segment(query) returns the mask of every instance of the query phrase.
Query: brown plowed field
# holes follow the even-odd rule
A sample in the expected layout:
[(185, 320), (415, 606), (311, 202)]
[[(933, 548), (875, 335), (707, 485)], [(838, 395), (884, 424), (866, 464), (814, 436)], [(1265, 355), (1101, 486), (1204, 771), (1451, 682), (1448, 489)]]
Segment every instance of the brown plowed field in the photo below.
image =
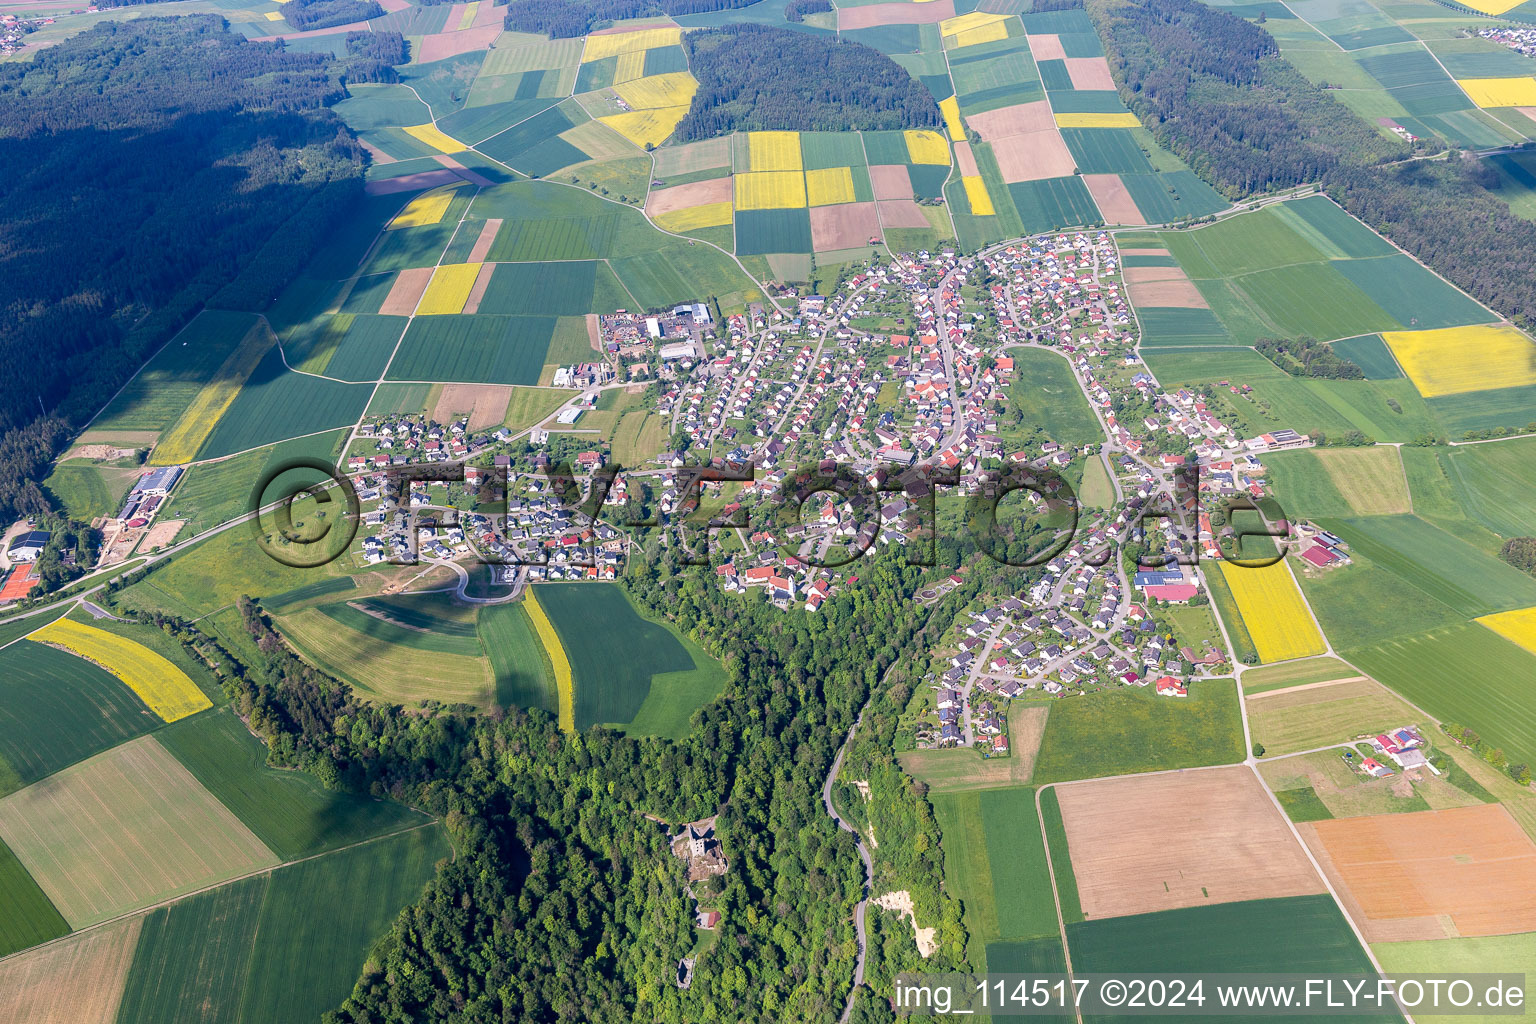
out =
[(1037, 180), (1072, 175), (1076, 167), (1076, 162), (1059, 134), (1054, 129), (1013, 136), (996, 141), (991, 145), (1004, 181), (1010, 183)]

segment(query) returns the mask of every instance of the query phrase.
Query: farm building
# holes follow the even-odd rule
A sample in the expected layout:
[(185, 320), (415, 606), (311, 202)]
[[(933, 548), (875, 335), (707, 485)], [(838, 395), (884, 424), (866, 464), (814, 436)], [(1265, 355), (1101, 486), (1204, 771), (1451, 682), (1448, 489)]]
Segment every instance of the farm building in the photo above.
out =
[(19, 535), (11, 542), (7, 553), (11, 562), (31, 562), (36, 560), (44, 550), (50, 538), (50, 533), (42, 530), (33, 530)]

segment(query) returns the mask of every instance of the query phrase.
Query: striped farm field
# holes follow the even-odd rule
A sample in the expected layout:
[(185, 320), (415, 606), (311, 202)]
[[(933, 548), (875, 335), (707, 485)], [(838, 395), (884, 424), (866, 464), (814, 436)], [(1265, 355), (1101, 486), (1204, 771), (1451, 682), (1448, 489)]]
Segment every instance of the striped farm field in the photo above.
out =
[(1262, 661), (1267, 663), (1320, 655), (1326, 652), (1326, 645), (1286, 565), (1282, 561), (1264, 568), (1249, 568), (1225, 562), (1221, 563), (1223, 577), (1233, 594), (1243, 621)]
[(674, 232), (687, 232), (711, 227), (728, 226), (732, 223), (733, 204), (729, 201), (703, 205), (658, 215), (654, 219), (656, 224), (663, 229)]
[(438, 224), (447, 210), (459, 185), (450, 185), (428, 191), (412, 199), (403, 210), (389, 222), (388, 228), (396, 229)]
[(806, 206), (805, 177), (799, 170), (789, 171), (756, 171), (736, 175), (735, 180), (735, 209), (744, 211), (784, 209), (798, 209)]
[(574, 702), (574, 686), (572, 669), (558, 634), (538, 600), (535, 592), (538, 588), (529, 588), (527, 602), (527, 613), (542, 646), (550, 659), (557, 693), (558, 720), (560, 728), (565, 731), (574, 731), (575, 725)]
[(588, 36), (581, 62), (586, 63), (630, 52), (647, 50), (652, 48), (678, 45), (681, 38), (681, 29), (676, 27), (661, 27), (633, 31), (610, 33), (601, 33)]
[(961, 118), (958, 102), (956, 96), (950, 96), (939, 104), (951, 142), (960, 142), (966, 140), (964, 123)]
[(125, 982), (140, 933), (142, 918), (135, 917), (70, 937), (25, 954), (0, 961), (0, 1020), (44, 1024), (112, 1024), (117, 1020)]
[(1523, 107), (1536, 106), (1536, 78), (1527, 76), (1508, 78), (1461, 79), (1456, 82), (1467, 94), (1477, 106), (1482, 108)]
[(964, 176), (962, 180), (969, 205), (971, 213), (976, 216), (989, 216), (995, 214), (995, 209), (982, 176)]
[(1113, 113), (1087, 113), (1059, 112), (1054, 115), (1058, 128), (1137, 128), (1140, 123), (1135, 114), (1129, 112)]
[(1475, 621), (1536, 655), (1536, 606), (1480, 617)]
[(939, 25), (945, 49), (952, 49), (992, 42), (1008, 38), (1008, 16), (977, 11), (944, 20)]
[(481, 262), (438, 266), (416, 309), (417, 315), (453, 315), (461, 312), (483, 267)]
[(904, 135), (910, 162), (919, 165), (948, 165), (950, 161), (949, 156), (949, 147), (943, 136), (936, 132), (927, 130), (905, 130)]
[(172, 722), (212, 706), (211, 702), (186, 674), (163, 656), (133, 641), (64, 617), (31, 635), (34, 640), (58, 646), (103, 667), (123, 681), (164, 721)]
[(749, 170), (754, 172), (763, 171), (799, 171), (804, 167), (799, 134), (792, 131), (754, 131), (748, 133)]
[(69, 768), (0, 801), (0, 835), (72, 927), (79, 928), (276, 863), (279, 859), (151, 736), (145, 736)]
[(1511, 325), (1479, 325), (1420, 331), (1388, 331), (1381, 334), (1400, 365), (1425, 398), (1536, 384), (1536, 348), (1528, 337)]
[(258, 322), (251, 327), (236, 349), (232, 352), (152, 450), (149, 461), (151, 465), (175, 465), (191, 461), (213, 431), (220, 418), (235, 401), (241, 389), (275, 340), (265, 324)]
[(808, 171), (805, 175), (808, 205), (814, 207), (842, 204), (854, 202), (856, 198), (851, 170), (849, 167), (835, 167)]
[(428, 123), (419, 125), (403, 127), (403, 131), (419, 141), (445, 154), (453, 154), (463, 152), (466, 147), (463, 143), (447, 135), (437, 128), (435, 124)]

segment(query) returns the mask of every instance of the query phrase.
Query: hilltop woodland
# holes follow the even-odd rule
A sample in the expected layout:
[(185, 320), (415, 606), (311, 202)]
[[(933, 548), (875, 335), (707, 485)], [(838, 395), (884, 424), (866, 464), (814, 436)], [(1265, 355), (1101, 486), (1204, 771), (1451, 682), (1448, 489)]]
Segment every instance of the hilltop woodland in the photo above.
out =
[(746, 130), (840, 131), (935, 127), (943, 123), (939, 108), (928, 90), (888, 56), (866, 45), (759, 24), (740, 24), (685, 34), (683, 41), (691, 71), (700, 84), (690, 108), (676, 129), (677, 139), (691, 141)]
[(1308, 336), (1292, 339), (1258, 338), (1255, 344), (1255, 349), (1291, 375), (1335, 379), (1355, 380), (1364, 379), (1364, 372), (1357, 364), (1340, 356), (1328, 345)]
[[(1536, 275), (1530, 274), (1530, 253), (1536, 250), (1536, 224), (1514, 216), (1507, 205), (1480, 186), (1475, 160), (1397, 162), (1412, 153), (1406, 143), (1384, 136), (1327, 93), (1307, 81), (1282, 57), (1274, 40), (1262, 27), (1192, 0), (1087, 0), (1086, 6), (1101, 35), (1123, 97), (1159, 141), (1232, 198), (1316, 182), (1343, 207), (1478, 299), (1528, 329), (1536, 328)], [(1433, 151), (1437, 143), (1420, 143), (1421, 150)]]
[(24, 62), (0, 65), (0, 160), (6, 216), (0, 224), (0, 519), (47, 513), (48, 500), (36, 482), (71, 430), (79, 427), (160, 347), (205, 304), (263, 309), (359, 197), (365, 157), (352, 136), (325, 105), (346, 94), (328, 55), (293, 53), (231, 34), (221, 17), (201, 16), (104, 22)]
[(504, 25), (511, 31), (547, 34), (555, 38), (570, 38), (584, 35), (607, 22), (656, 15), (681, 15), (733, 9), (749, 6), (759, 0), (511, 0)]

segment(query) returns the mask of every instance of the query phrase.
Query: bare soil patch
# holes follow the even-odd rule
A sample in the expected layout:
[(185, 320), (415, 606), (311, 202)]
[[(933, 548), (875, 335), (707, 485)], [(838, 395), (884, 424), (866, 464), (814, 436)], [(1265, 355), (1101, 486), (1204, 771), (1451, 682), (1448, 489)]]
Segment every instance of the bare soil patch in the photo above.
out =
[(992, 143), (994, 154), (1005, 182), (1011, 183), (1044, 179), (1072, 175), (1076, 167), (1076, 162), (1058, 132), (1053, 129), (1003, 138)]
[(420, 63), (427, 63), (474, 51), (487, 49), (502, 31), (501, 24), (493, 24), (473, 27), (462, 31), (453, 31), (430, 34), (423, 37), (419, 47), (419, 56), (415, 59)]
[(810, 213), (813, 247), (817, 252), (866, 246), (870, 239), (881, 237), (881, 225), (875, 202), (866, 202), (811, 208)]
[[(1138, 282), (1131, 281), (1127, 270), (1127, 292), (1134, 306), (1150, 307), (1208, 308), (1208, 304), (1195, 285), (1181, 272), (1174, 276), (1164, 276), (1154, 280)], [(1129, 268), (1164, 270), (1177, 268)]]
[(503, 423), (512, 394), (512, 387), (498, 385), (444, 384), (432, 414), (432, 419), (439, 423), (449, 423), (461, 416), (468, 414), (470, 431), (478, 431)]
[[(482, 265), (468, 295), (464, 306), (461, 311), (465, 315), (476, 313), (495, 270), (495, 264), (489, 263)], [(479, 244), (477, 240), (477, 248)]]
[(1243, 900), (1317, 893), (1325, 889), (1277, 808), (1249, 768), (1236, 767), (1135, 777), (1057, 786), (1070, 852), (1085, 915), (1092, 919)]
[(1107, 60), (1103, 57), (1074, 58), (1066, 57), (1064, 61), (1074, 89), (1083, 91), (1102, 90), (1112, 90), (1116, 88)]
[(920, 205), (911, 199), (904, 200), (885, 200), (878, 203), (880, 217), (886, 228), (927, 228), (931, 226)]
[(365, 186), (365, 193), (369, 195), (386, 195), (425, 189), (459, 181), (459, 176), (454, 172), (445, 168), (440, 170), (426, 171), (368, 182)]
[(167, 520), (157, 522), (149, 528), (138, 548), (142, 552), (152, 551), (169, 546), (185, 524), (186, 520)]
[(468, 262), (483, 262), (488, 255), (497, 235), (503, 224), (503, 219), (490, 219), (485, 222), (468, 258)]
[(367, 151), (371, 156), (374, 163), (385, 164), (396, 162), (396, 159), (377, 146), (363, 140), (359, 139), (359, 145)]
[[(1118, 174), (1084, 174), (1083, 180), (1108, 224), (1144, 225), (1146, 221)], [(1131, 270), (1143, 268), (1132, 268), (1126, 272), (1129, 282)]]
[(907, 165), (875, 165), (868, 168), (874, 193), (877, 200), (910, 200), (914, 193)]
[(1504, 808), (1494, 803), (1467, 807), (1319, 821), (1302, 827), (1303, 834), (1356, 916), (1369, 941), (1506, 934), (1536, 930), (1536, 846)]
[(657, 191), (653, 191), (647, 199), (646, 208), (647, 215), (653, 218), (670, 213), (705, 205), (732, 201), (732, 180), (729, 176), (689, 183)]
[(955, 156), (957, 165), (962, 175), (967, 176), (978, 176), (979, 172), (973, 152), (968, 142), (957, 142), (955, 146)]
[(0, 1020), (38, 1024), (114, 1024), (144, 917), (139, 916), (58, 940), (43, 947), (0, 962)]
[(1049, 102), (1044, 100), (1009, 106), (967, 117), (966, 122), (980, 134), (983, 140), (991, 142), (1011, 136), (1054, 129), (1055, 125)]
[(1036, 62), (1055, 59), (1066, 60), (1067, 56), (1059, 36), (1055, 34), (1029, 34), (1028, 40), (1032, 56)]
[(903, 2), (879, 3), (847, 8), (837, 8), (837, 26), (840, 31), (844, 30), (877, 27), (892, 24), (935, 24), (956, 16), (954, 0), (934, 0), (926, 3), (913, 3)]
[(459, 176), (479, 187), (490, 187), (495, 183), (477, 172), (466, 167), (452, 156), (445, 154), (436, 154), (434, 159), (444, 167), (453, 171)]
[(379, 310), (380, 314), (408, 316), (413, 313), (434, 272), (434, 267), (404, 269), (400, 272)]

